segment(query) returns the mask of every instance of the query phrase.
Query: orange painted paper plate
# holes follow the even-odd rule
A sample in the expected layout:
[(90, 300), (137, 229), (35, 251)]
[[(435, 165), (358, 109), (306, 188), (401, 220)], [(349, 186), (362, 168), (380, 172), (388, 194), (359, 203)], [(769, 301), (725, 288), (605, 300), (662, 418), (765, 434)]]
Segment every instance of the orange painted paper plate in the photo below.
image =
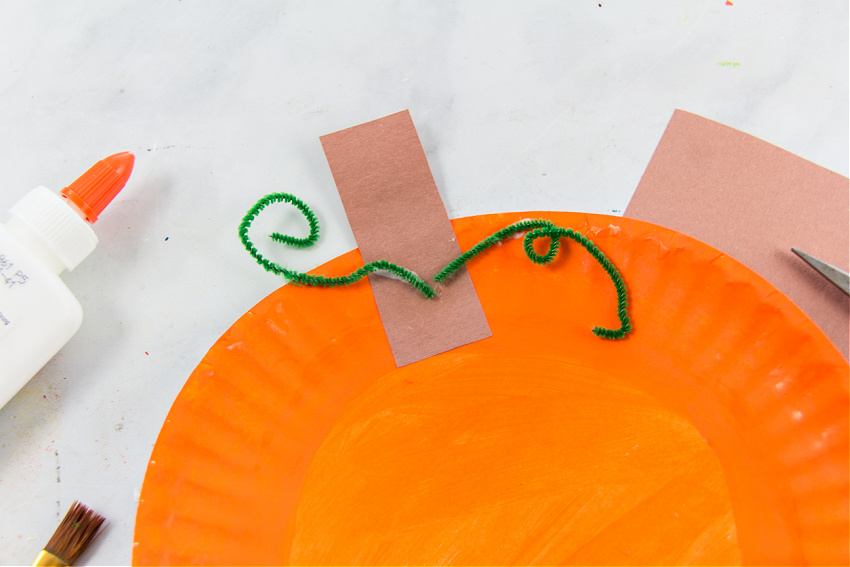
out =
[[(705, 244), (662, 227), (620, 217), (550, 212), (478, 216), (452, 221), (462, 250), (522, 217), (543, 217), (586, 234), (617, 264), (629, 288), (634, 331), (623, 341), (604, 341), (590, 333), (594, 325), (617, 328), (616, 295), (608, 275), (581, 247), (566, 241), (554, 264), (539, 267), (524, 257), (521, 240), (508, 240), (467, 264), (494, 336), (401, 368), (396, 369), (368, 283), (333, 290), (284, 285), (245, 314), (216, 342), (192, 374), (168, 414), (149, 463), (136, 518), (133, 564), (848, 564), (848, 364), (821, 331), (781, 293), (749, 269)], [(319, 268), (316, 273), (339, 275), (363, 265), (356, 249)]]

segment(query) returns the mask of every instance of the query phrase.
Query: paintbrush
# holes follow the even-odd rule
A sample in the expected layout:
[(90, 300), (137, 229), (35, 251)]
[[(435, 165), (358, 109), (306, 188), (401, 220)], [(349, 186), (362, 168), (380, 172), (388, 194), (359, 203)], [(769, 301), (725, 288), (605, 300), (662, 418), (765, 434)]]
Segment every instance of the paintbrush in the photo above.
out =
[(100, 534), (104, 526), (105, 518), (97, 514), (79, 502), (75, 501), (47, 544), (33, 563), (33, 567), (40, 566), (57, 566), (66, 567), (73, 564)]

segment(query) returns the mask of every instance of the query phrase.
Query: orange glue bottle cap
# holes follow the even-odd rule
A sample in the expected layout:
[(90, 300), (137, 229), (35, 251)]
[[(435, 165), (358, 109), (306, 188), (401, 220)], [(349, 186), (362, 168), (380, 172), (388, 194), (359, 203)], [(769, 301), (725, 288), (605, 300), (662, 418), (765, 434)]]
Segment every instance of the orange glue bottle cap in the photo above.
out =
[(99, 215), (125, 185), (132, 171), (134, 163), (134, 155), (129, 152), (121, 152), (107, 157), (99, 161), (72, 183), (59, 193), (90, 223), (94, 223)]

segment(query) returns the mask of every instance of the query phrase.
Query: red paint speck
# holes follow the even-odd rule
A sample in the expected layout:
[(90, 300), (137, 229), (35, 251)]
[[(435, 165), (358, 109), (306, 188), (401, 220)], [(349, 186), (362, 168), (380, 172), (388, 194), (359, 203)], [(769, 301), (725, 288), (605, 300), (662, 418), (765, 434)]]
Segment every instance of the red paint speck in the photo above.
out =
[(149, 355), (149, 352), (147, 351), (145, 351), (145, 355)]
[(46, 399), (47, 399), (45, 394), (44, 396), (43, 394), (43, 398)]
[(728, 0), (726, 0), (725, 4), (728, 6), (732, 6), (734, 5), (732, 1)]

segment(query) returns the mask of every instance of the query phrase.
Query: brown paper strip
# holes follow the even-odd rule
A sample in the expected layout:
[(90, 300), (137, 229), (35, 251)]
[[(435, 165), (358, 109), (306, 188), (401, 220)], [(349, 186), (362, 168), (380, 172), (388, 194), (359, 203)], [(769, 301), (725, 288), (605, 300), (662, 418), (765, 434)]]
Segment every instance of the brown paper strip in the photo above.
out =
[(850, 325), (850, 302), (846, 296), (790, 252), (793, 246), (846, 270), (850, 261), (848, 206), (850, 202), (850, 182), (844, 177), (752, 136), (693, 114), (676, 110), (625, 212), (625, 216), (662, 225), (697, 238), (737, 259), (764, 277), (796, 303), (830, 338), (844, 355), (848, 358), (848, 329)]
[[(364, 263), (379, 260), (386, 260), (410, 269), (434, 287), (433, 276), (461, 252), (409, 112), (405, 111), (321, 137), (322, 145)], [(370, 275), (370, 281), (381, 319), (397, 365), (402, 366), (490, 336), (491, 332), (468, 272), (464, 269), (453, 278), (436, 299), (426, 299), (408, 284), (378, 275)]]

